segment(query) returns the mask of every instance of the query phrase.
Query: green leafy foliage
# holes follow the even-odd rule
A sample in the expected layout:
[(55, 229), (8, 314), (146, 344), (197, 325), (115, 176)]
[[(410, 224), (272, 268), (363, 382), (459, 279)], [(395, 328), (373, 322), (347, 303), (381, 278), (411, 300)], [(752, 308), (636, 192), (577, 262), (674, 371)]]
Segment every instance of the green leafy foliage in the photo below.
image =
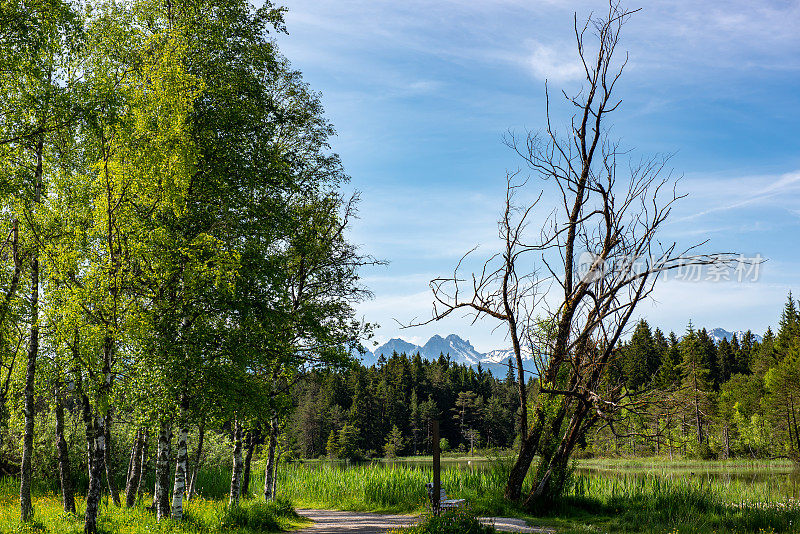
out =
[(485, 525), (479, 521), (478, 517), (467, 507), (460, 507), (453, 509), (444, 511), (439, 515), (430, 514), (423, 517), (416, 525), (411, 528), (391, 531), (395, 534), (402, 532), (413, 534), (491, 534), (495, 532), (494, 526), (489, 525)]

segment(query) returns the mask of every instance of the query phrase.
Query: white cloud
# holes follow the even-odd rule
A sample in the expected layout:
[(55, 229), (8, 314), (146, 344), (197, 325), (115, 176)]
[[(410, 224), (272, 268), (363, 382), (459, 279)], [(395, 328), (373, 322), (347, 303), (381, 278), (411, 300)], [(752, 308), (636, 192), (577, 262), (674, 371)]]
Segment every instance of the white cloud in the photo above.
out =
[(794, 206), (800, 199), (800, 169), (775, 176), (721, 177), (716, 177), (705, 179), (694, 179), (683, 184), (689, 186), (690, 200), (698, 200), (708, 207), (691, 214), (674, 220), (674, 222), (692, 221), (713, 213), (728, 211), (746, 206), (785, 205), (787, 202)]
[(579, 79), (583, 76), (583, 68), (577, 56), (573, 45), (560, 47), (561, 46), (548, 45), (534, 41), (530, 45), (532, 49), (528, 59), (528, 65), (534, 76), (540, 79), (561, 82), (571, 81)]

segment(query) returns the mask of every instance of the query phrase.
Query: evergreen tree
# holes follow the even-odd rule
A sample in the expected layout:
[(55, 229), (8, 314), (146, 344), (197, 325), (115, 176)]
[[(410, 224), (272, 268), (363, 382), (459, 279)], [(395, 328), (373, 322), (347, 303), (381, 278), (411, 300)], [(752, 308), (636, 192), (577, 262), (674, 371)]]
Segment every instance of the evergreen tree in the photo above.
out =
[(662, 358), (661, 365), (657, 373), (656, 382), (657, 387), (664, 389), (668, 389), (676, 385), (681, 380), (681, 373), (680, 366), (682, 359), (680, 344), (674, 332), (670, 332), (668, 347), (664, 357)]
[(758, 350), (757, 343), (751, 330), (747, 330), (743, 335), (740, 344), (739, 350), (735, 352), (735, 373), (744, 374), (750, 374), (752, 371), (752, 362), (754, 355)]
[(786, 303), (780, 318), (778, 330), (774, 345), (775, 349), (781, 356), (785, 356), (800, 337), (800, 312), (791, 292), (789, 292)]
[(393, 425), (392, 429), (387, 436), (383, 449), (386, 457), (391, 458), (397, 457), (404, 447), (404, 440), (401, 432), (397, 425)]
[(638, 322), (630, 341), (623, 349), (624, 359), (623, 364), (627, 387), (632, 390), (636, 390), (647, 384), (649, 384), (660, 365), (659, 353), (649, 325), (643, 318)]
[(754, 355), (752, 364), (753, 372), (762, 378), (769, 369), (777, 366), (780, 360), (779, 356), (775, 349), (775, 345), (776, 337), (771, 328), (768, 328), (757, 351)]
[(690, 321), (685, 335), (680, 344), (681, 348), (682, 361), (680, 366), (686, 404), (695, 427), (695, 438), (697, 444), (703, 444), (706, 434), (705, 425), (710, 415), (709, 395), (711, 391), (710, 372), (706, 353)]
[(701, 359), (706, 362), (709, 373), (708, 379), (715, 392), (719, 389), (720, 382), (717, 349), (715, 342), (704, 328), (696, 332), (698, 348), (702, 353)]
[(736, 364), (733, 350), (727, 339), (723, 338), (719, 343), (717, 353), (718, 353), (719, 369), (719, 377), (720, 383), (724, 383), (728, 381), (732, 375), (736, 372)]

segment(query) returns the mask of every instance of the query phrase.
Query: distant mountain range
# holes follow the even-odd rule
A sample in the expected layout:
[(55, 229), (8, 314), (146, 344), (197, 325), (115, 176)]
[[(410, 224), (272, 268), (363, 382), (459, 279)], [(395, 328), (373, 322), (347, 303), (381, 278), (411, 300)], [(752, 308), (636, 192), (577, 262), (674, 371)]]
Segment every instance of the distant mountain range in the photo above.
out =
[[(440, 355), (449, 356), (453, 363), (463, 364), (474, 367), (480, 364), (482, 368), (491, 371), (494, 376), (503, 377), (507, 371), (508, 359), (513, 357), (513, 349), (494, 350), (487, 353), (483, 353), (474, 348), (470, 342), (453, 333), (444, 338), (439, 335), (434, 335), (422, 346), (414, 344), (399, 338), (393, 338), (386, 343), (378, 347), (372, 352), (368, 352), (362, 356), (363, 363), (368, 366), (375, 364), (382, 354), (387, 360), (394, 353), (411, 355), (418, 354), (424, 359), (432, 361), (438, 359)], [(534, 372), (534, 365), (530, 355), (523, 355), (524, 368), (530, 372)]]
[[(441, 354), (448, 356), (452, 362), (475, 367), (480, 364), (482, 368), (491, 371), (494, 376), (503, 377), (507, 371), (508, 360), (514, 357), (513, 348), (498, 349), (483, 353), (476, 350), (469, 341), (463, 339), (455, 334), (451, 334), (444, 338), (439, 335), (434, 335), (422, 346), (414, 344), (399, 338), (394, 338), (372, 351), (368, 351), (361, 358), (365, 366), (374, 365), (382, 354), (387, 360), (395, 352), (399, 354), (405, 353), (410, 356), (418, 353), (424, 359), (432, 361), (438, 359)], [(718, 327), (707, 331), (717, 344), (723, 339), (730, 341), (735, 334), (740, 342), (744, 336), (743, 331), (731, 332)], [(523, 364), (527, 372), (535, 372), (534, 363), (530, 354), (523, 354)], [(754, 334), (755, 340), (761, 343), (762, 337)]]
[[(715, 328), (712, 330), (708, 331), (709, 335), (717, 344), (724, 339), (731, 341), (734, 335), (735, 335), (740, 343), (745, 336), (745, 332), (743, 331), (730, 332), (721, 328)], [(763, 339), (761, 335), (753, 334), (755, 340), (760, 343)]]

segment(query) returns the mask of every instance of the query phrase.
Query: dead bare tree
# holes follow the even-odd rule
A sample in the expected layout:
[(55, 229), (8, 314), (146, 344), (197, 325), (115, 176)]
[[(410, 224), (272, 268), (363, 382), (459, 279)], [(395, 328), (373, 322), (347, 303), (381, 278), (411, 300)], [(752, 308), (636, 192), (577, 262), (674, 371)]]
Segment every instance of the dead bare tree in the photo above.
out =
[[(600, 421), (610, 426), (616, 413), (644, 409), (647, 403), (634, 397), (621, 383), (614, 383), (607, 372), (614, 362), (616, 349), (639, 302), (649, 297), (662, 273), (686, 266), (733, 265), (734, 254), (697, 254), (698, 244), (679, 251), (675, 243), (662, 245), (656, 237), (680, 196), (676, 191), (677, 180), (667, 168), (669, 156), (635, 160), (607, 135), (606, 117), (619, 108), (621, 101), (611, 95), (628, 61), (613, 59), (623, 25), (634, 12), (612, 1), (603, 17), (590, 16), (583, 26), (574, 21), (578, 55), (583, 67), (585, 87), (575, 96), (563, 95), (576, 108), (567, 135), (559, 135), (551, 124), (549, 93), (547, 100), (547, 126), (541, 133), (509, 134), (504, 141), (522, 158), (534, 176), (521, 182), (516, 174), (509, 174), (505, 206), (498, 227), (504, 250), (487, 260), (480, 271), (466, 278), (459, 274), (465, 259), (461, 258), (452, 276), (431, 280), (434, 303), (432, 319), (411, 326), (439, 320), (461, 309), (475, 320), (490, 316), (506, 326), (517, 363), (522, 443), (505, 489), (506, 498), (520, 500), (523, 482), (536, 455), (540, 458), (526, 506), (531, 507), (550, 500), (563, 490), (569, 457), (579, 440)], [(524, 351), (532, 354), (538, 376), (537, 393), (530, 422), (523, 364)], [(547, 190), (557, 200), (544, 210), (544, 222), (536, 234), (530, 237), (528, 227), (535, 208), (544, 207)], [(530, 203), (518, 205), (517, 200), (537, 177), (545, 189)], [(596, 37), (594, 52), (588, 50), (589, 35)]]

